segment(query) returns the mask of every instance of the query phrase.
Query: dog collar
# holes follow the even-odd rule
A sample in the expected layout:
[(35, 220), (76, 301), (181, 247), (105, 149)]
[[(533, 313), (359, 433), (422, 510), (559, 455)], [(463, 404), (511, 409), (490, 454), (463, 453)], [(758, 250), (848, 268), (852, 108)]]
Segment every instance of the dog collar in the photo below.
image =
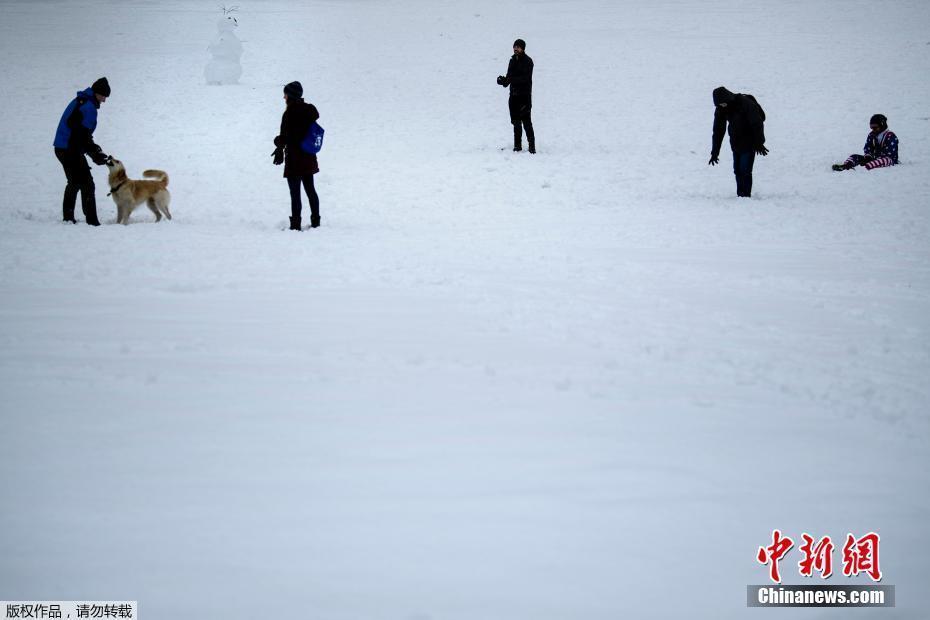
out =
[(124, 181), (115, 187), (111, 187), (111, 192), (106, 195), (109, 196), (119, 190), (127, 181)]

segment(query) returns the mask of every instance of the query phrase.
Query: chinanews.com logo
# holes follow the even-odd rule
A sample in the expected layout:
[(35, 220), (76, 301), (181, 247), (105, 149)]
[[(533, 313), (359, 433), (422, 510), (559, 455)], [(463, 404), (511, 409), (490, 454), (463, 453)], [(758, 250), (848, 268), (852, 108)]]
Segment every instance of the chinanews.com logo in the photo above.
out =
[[(771, 544), (759, 547), (756, 556), (756, 562), (768, 568), (768, 575), (771, 585), (747, 585), (747, 606), (754, 607), (895, 607), (895, 591), (893, 585), (876, 585), (883, 577), (880, 565), (880, 536), (872, 531), (860, 537), (848, 532), (842, 547), (842, 575), (849, 578), (865, 575), (875, 584), (849, 585), (781, 585), (782, 580), (780, 564), (795, 546), (794, 540), (777, 529), (772, 531)], [(827, 581), (834, 575), (834, 552), (837, 547), (830, 535), (818, 538), (802, 532), (801, 538), (802, 544), (797, 548), (801, 557), (797, 563), (799, 575), (810, 579), (816, 575)]]

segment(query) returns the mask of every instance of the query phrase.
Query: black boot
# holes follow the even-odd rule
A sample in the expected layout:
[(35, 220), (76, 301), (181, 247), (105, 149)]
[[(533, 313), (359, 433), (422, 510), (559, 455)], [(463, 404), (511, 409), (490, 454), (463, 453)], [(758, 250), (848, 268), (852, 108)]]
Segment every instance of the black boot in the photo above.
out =
[(522, 151), (522, 126), (518, 123), (514, 123), (514, 144), (513, 151), (518, 152)]
[(289, 230), (294, 230), (301, 231), (301, 218), (292, 216), (288, 219), (290, 219), (290, 226)]
[(528, 143), (528, 147), (529, 153), (534, 154), (536, 153), (535, 142), (535, 136), (532, 124), (530, 123), (526, 123), (526, 134)]
[(311, 228), (316, 228), (320, 226), (321, 218), (319, 215), (311, 215)]
[(67, 184), (65, 190), (63, 200), (63, 222), (77, 223), (75, 219), (75, 209), (78, 187), (70, 184)]
[(100, 225), (97, 215), (95, 197), (95, 185), (91, 182), (80, 186), (81, 197), (82, 201), (82, 208), (85, 218), (87, 224), (94, 226)]

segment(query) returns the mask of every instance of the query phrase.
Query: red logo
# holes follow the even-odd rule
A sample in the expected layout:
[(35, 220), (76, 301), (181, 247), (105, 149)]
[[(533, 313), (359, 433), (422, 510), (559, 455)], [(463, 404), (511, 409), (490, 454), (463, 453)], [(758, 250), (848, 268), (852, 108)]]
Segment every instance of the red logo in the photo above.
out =
[[(881, 581), (882, 577), (879, 562), (879, 552), (880, 536), (872, 531), (858, 539), (852, 533), (848, 534), (843, 550), (843, 575), (851, 578), (865, 572), (873, 581)], [(818, 540), (806, 533), (802, 533), (803, 544), (798, 548), (803, 556), (798, 563), (799, 575), (811, 578), (817, 572), (822, 579), (828, 579), (833, 573), (833, 558), (834, 544), (830, 536), (824, 536)], [(794, 542), (790, 537), (784, 536), (780, 530), (776, 529), (772, 531), (772, 541), (770, 545), (758, 548), (756, 559), (761, 564), (769, 566), (769, 579), (775, 583), (782, 583), (778, 564), (794, 546)]]

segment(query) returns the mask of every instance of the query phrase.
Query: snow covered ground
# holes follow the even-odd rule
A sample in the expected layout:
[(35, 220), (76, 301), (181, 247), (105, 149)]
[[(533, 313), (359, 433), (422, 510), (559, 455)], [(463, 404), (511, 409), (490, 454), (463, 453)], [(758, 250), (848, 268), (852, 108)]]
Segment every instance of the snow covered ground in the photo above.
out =
[[(880, 532), (884, 583), (898, 587), (895, 610), (779, 610), (778, 618), (926, 618), (930, 508), (930, 108), (930, 4), (924, 2), (416, 1), (243, 2), (238, 13), (244, 72), (239, 86), (206, 86), (202, 77), (219, 12), (211, 2), (0, 2), (0, 62), (4, 96), (0, 163), (0, 599), (139, 600), (143, 618), (260, 618), (294, 613), (325, 620), (736, 618), (759, 616), (745, 607), (745, 586), (768, 579), (754, 555), (775, 527), (792, 536)], [(101, 228), (59, 223), (63, 175), (50, 143), (68, 98), (104, 74), (113, 88), (94, 137), (137, 178), (145, 167), (169, 171), (174, 221), (157, 224), (144, 208), (118, 227), (102, 168), (95, 169)], [(327, 132), (318, 178), (324, 227), (300, 233), (282, 232), (288, 211), (287, 186), (269, 157), (283, 107), (281, 87), (300, 79)], [(755, 95), (767, 112), (768, 157), (757, 159), (753, 199), (737, 201), (728, 152), (710, 169), (711, 89), (720, 85)], [(539, 155), (510, 153), (505, 91), (494, 84), (519, 36), (535, 61), (534, 112)], [(862, 148), (870, 114), (884, 112), (901, 141), (901, 165), (889, 170), (830, 173), (829, 165)], [(798, 583), (796, 550), (781, 564), (786, 583)], [(834, 575), (829, 584), (869, 583)]]

